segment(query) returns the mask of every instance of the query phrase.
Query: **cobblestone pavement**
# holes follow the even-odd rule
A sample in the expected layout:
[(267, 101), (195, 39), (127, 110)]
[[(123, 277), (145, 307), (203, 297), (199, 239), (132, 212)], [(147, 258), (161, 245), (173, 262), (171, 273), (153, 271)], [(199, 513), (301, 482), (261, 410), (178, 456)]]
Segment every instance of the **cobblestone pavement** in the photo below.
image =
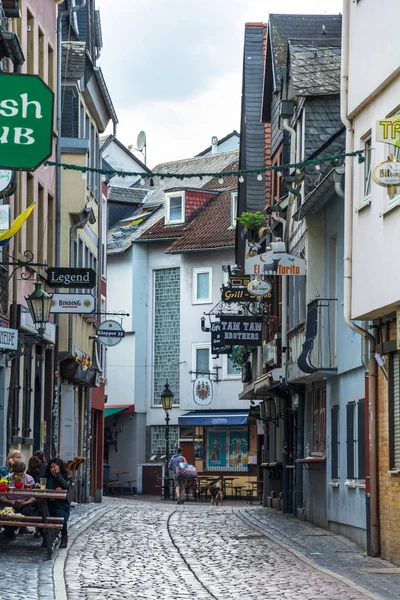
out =
[(19, 535), (16, 541), (0, 548), (0, 600), (145, 600), (265, 600), (289, 599), (302, 600), (362, 600), (368, 598), (400, 598), (400, 574), (372, 574), (367, 569), (394, 567), (388, 563), (363, 557), (359, 549), (349, 541), (268, 509), (244, 506), (236, 503), (219, 507), (190, 503), (183, 506), (155, 501), (107, 498), (103, 504), (75, 505), (71, 512), (68, 550), (56, 551), (53, 559), (47, 560), (46, 550), (40, 548), (41, 539)]

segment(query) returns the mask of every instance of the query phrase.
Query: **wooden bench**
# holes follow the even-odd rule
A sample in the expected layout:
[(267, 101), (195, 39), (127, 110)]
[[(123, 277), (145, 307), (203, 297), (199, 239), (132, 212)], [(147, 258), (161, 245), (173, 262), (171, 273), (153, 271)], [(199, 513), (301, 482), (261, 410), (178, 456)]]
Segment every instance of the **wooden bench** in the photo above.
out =
[(63, 527), (64, 522), (64, 518), (60, 517), (47, 517), (45, 523), (42, 517), (38, 516), (20, 517), (21, 518), (0, 516), (0, 526), (5, 527), (12, 527), (16, 528), (23, 527), (33, 527), (42, 530), (42, 535), (45, 542), (49, 557), (51, 557), (60, 536), (60, 532)]
[(104, 484), (104, 488), (109, 492), (115, 494), (117, 493), (114, 488), (114, 486), (123, 486), (127, 485), (132, 495), (134, 495), (134, 491), (132, 487), (132, 483), (136, 483), (136, 480), (121, 480), (117, 479), (119, 480), (115, 480), (109, 481), (110, 482)]

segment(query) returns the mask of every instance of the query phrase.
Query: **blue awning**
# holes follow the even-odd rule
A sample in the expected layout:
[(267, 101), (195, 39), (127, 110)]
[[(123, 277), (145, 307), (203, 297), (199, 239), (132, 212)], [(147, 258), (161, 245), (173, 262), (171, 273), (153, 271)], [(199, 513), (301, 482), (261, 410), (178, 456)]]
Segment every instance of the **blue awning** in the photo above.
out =
[(214, 426), (223, 425), (221, 426), (232, 425), (247, 425), (248, 412), (241, 411), (207, 411), (189, 412), (182, 415), (178, 416), (178, 425), (185, 426), (197, 425)]

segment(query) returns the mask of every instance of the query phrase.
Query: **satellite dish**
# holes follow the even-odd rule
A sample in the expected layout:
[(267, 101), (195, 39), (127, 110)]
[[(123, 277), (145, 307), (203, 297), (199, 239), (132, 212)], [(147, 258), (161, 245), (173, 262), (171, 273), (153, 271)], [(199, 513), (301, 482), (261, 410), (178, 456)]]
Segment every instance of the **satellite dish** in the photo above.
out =
[(146, 135), (144, 131), (140, 131), (139, 135), (138, 133), (137, 144), (137, 149), (140, 151), (144, 150), (143, 149), (146, 145)]

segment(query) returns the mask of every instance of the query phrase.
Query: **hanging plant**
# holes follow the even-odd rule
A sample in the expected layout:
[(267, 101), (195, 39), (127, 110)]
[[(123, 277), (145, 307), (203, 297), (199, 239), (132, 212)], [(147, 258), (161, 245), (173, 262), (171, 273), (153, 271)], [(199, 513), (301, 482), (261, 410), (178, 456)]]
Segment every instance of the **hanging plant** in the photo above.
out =
[(265, 222), (265, 218), (264, 214), (258, 211), (254, 213), (248, 212), (242, 212), (239, 217), (235, 217), (236, 222), (248, 229), (259, 229)]
[(233, 366), (237, 368), (241, 368), (245, 365), (249, 358), (250, 354), (246, 346), (235, 346), (232, 351), (230, 356)]

